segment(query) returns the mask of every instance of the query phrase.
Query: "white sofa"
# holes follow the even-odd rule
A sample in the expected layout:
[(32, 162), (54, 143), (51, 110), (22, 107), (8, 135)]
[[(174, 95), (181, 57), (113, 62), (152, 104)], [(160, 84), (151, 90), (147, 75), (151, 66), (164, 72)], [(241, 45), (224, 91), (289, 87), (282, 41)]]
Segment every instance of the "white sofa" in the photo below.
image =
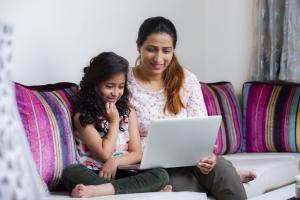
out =
[[(295, 175), (299, 174), (299, 165), (300, 155), (297, 153), (235, 153), (233, 154), (227, 154), (223, 156), (227, 159), (230, 160), (237, 169), (251, 170), (257, 173), (257, 178), (250, 182), (244, 184), (248, 199), (257, 198), (266, 194), (264, 193), (271, 193), (270, 195), (274, 199), (287, 198), (281, 196), (279, 191), (274, 198), (271, 192), (277, 189), (293, 183)], [(154, 193), (130, 194), (93, 198), (96, 199), (108, 199), (112, 200), (129, 199), (143, 199), (147, 200), (168, 199), (206, 199), (206, 194), (193, 192), (178, 192), (168, 193), (156, 192)], [(56, 157), (55, 164), (59, 165), (56, 170), (56, 175), (59, 175), (62, 170), (62, 159), (56, 159), (60, 156), (63, 157), (62, 153), (69, 152), (71, 156), (75, 153), (75, 148), (72, 149), (73, 144), (69, 146), (72, 150), (70, 151), (63, 151), (66, 149), (66, 141), (73, 141), (72, 136), (72, 131), (66, 132), (55, 129), (55, 131), (50, 132), (49, 137), (53, 137), (60, 138), (60, 136), (65, 136), (69, 133), (69, 138), (65, 137), (64, 140), (57, 139), (57, 144), (54, 145), (42, 146), (38, 143), (40, 150), (45, 152), (46, 154), (48, 149), (55, 149), (58, 153)], [(24, 116), (29, 113), (24, 112), (31, 108), (31, 104), (25, 101), (21, 98), (23, 93), (33, 95), (37, 98), (44, 95), (40, 95), (35, 91), (37, 87), (25, 87), (19, 84), (18, 85), (19, 91), (17, 97), (22, 108), (24, 108), (24, 103), (28, 105), (27, 109), (23, 109), (23, 116), (25, 123), (29, 123), (28, 119), (31, 116)], [(67, 193), (53, 193), (46, 198), (50, 200), (71, 198)], [(71, 112), (66, 112), (63, 118), (69, 118), (65, 122), (70, 124), (65, 127), (71, 127)], [(40, 120), (45, 122), (46, 117), (41, 115), (35, 120), (30, 121), (33, 127), (36, 127), (36, 121)], [(60, 112), (54, 112), (54, 109), (53, 113), (49, 111), (49, 119), (55, 119), (51, 116), (57, 115)], [(61, 103), (62, 107), (61, 110), (67, 110), (70, 108)], [(29, 143), (35, 144), (36, 138), (32, 137)], [(50, 122), (57, 125), (55, 127), (56, 128), (60, 125), (55, 121)], [(51, 162), (49, 160), (45, 159), (44, 164)], [(67, 102), (60, 98), (54, 98), (62, 101), (60, 102)], [(290, 192), (290, 197), (294, 196), (294, 192)], [(59, 88), (63, 88), (60, 84), (55, 86)], [(49, 88), (53, 88), (53, 86), (42, 86)], [(54, 91), (53, 96), (58, 97)], [(46, 91), (38, 89), (42, 93)], [(46, 104), (48, 110), (50, 104)], [(68, 89), (68, 94), (72, 91)], [(33, 134), (29, 131), (29, 136)], [(34, 89), (34, 93), (30, 91)], [(64, 145), (64, 149), (60, 147)], [(41, 106), (45, 104), (40, 104), (38, 105)], [(62, 128), (64, 131), (66, 128)], [(44, 158), (48, 158), (46, 155)], [(213, 198), (209, 197), (207, 198), (211, 199)]]
[[(260, 196), (264, 197), (268, 193), (273, 192), (276, 196), (269, 195), (268, 199), (284, 199), (285, 196), (279, 192), (275, 193), (274, 192), (282, 187), (293, 183), (295, 175), (299, 174), (299, 169), (300, 153), (238, 153), (223, 156), (227, 159), (230, 160), (237, 169), (246, 169), (255, 171), (257, 175), (256, 179), (248, 183), (244, 183), (245, 190), (249, 199), (259, 199)], [(155, 200), (166, 199), (179, 200), (183, 199), (187, 200), (200, 199), (207, 199), (206, 194), (193, 192), (175, 192), (171, 193), (156, 192), (150, 193), (133, 194), (99, 197), (92, 198), (92, 199), (111, 200), (139, 199), (144, 200)], [(53, 200), (61, 200), (71, 198), (67, 193), (53, 193), (46, 199)], [(293, 190), (288, 196), (292, 198), (295, 194)], [(208, 199), (215, 199), (211, 197), (208, 197)]]

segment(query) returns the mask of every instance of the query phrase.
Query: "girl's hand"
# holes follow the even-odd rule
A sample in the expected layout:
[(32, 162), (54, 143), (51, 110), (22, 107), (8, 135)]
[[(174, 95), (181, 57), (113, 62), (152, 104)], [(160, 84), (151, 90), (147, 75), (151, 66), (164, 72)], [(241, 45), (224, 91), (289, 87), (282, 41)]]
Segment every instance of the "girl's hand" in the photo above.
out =
[(100, 169), (99, 176), (100, 176), (108, 180), (115, 179), (115, 177), (118, 165), (119, 165), (118, 159), (116, 157), (112, 157), (106, 161), (102, 166), (101, 171)]
[(216, 164), (216, 159), (217, 159), (216, 155), (212, 154), (212, 156), (210, 157), (201, 159), (197, 164), (197, 166), (199, 169), (203, 174), (207, 174), (211, 171), (212, 171)]
[(119, 113), (117, 109), (115, 104), (107, 102), (105, 105), (106, 106), (106, 110), (108, 117), (108, 122), (112, 123), (115, 122), (119, 123)]

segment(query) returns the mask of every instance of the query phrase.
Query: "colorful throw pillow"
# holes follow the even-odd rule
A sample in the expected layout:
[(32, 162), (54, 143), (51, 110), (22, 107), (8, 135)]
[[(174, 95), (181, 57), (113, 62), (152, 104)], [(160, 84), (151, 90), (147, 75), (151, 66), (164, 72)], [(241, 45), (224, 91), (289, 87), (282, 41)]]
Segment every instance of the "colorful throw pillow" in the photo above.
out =
[(204, 97), (205, 104), (207, 109), (208, 115), (222, 115), (222, 122), (218, 134), (215, 151), (214, 153), (218, 155), (223, 154), (227, 154), (239, 152), (242, 150), (242, 118), (240, 106), (237, 98), (234, 93), (232, 84), (229, 82), (220, 82), (216, 83), (201, 83), (202, 92)]
[(294, 83), (272, 83), (248, 82), (243, 85), (243, 120), (246, 143), (246, 152), (300, 152), (300, 106), (299, 102), (300, 98), (300, 84)]
[(63, 168), (76, 162), (75, 146), (72, 131), (72, 98), (76, 91), (76, 85), (71, 83), (60, 83), (52, 85), (36, 86), (26, 86), (16, 83), (15, 82), (16, 99), (18, 108), (25, 131), (26, 136), (35, 162), (36, 167), (40, 175), (48, 186), (50, 190), (56, 186), (60, 180)]

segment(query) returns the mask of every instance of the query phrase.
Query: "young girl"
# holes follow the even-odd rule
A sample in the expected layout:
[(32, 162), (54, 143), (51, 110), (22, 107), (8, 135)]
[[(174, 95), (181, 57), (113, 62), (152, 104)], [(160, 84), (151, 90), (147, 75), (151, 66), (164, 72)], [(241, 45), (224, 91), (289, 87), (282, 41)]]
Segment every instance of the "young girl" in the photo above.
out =
[[(163, 189), (168, 183), (168, 174), (164, 169), (158, 168), (145, 171), (128, 176), (128, 171), (121, 171), (116, 168), (120, 165), (133, 164), (140, 162), (142, 155), (142, 150), (135, 111), (128, 105), (128, 98), (129, 94), (126, 83), (127, 82), (128, 64), (127, 60), (111, 52), (105, 52), (97, 56), (90, 61), (90, 65), (84, 69), (84, 75), (80, 83), (80, 88), (75, 100), (74, 105), (75, 113), (74, 118), (75, 136), (80, 164), (71, 165), (64, 169), (63, 174), (63, 182), (66, 187), (71, 193), (72, 197), (90, 197), (116, 194), (133, 193), (157, 191)], [(170, 190), (167, 186), (166, 190)]]

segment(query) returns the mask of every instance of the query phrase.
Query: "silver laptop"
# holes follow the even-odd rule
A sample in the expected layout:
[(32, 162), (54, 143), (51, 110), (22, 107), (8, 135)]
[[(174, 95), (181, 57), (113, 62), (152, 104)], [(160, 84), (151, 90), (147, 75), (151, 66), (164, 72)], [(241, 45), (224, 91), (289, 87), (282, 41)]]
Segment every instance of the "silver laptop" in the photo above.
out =
[(158, 167), (168, 168), (188, 166), (195, 166), (199, 160), (204, 157), (209, 156), (213, 153), (213, 151), (221, 121), (221, 116), (204, 116), (206, 117), (182, 118), (163, 119), (152, 121), (150, 127), (142, 157), (141, 163), (136, 165), (125, 165), (117, 167), (120, 169), (140, 169), (140, 170)]

